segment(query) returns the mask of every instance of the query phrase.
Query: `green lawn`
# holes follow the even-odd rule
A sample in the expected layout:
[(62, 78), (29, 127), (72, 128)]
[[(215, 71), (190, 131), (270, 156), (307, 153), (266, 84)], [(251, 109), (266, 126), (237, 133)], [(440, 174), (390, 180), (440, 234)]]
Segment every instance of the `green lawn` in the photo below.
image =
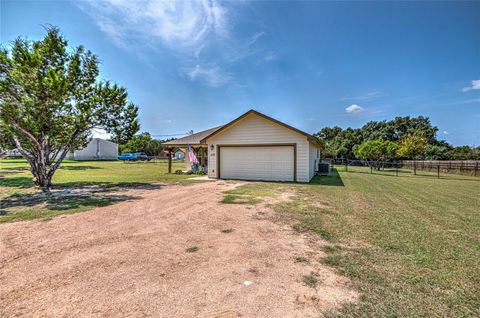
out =
[[(125, 163), (117, 161), (65, 161), (53, 177), (54, 191), (66, 193), (75, 190), (90, 189), (90, 192), (65, 195), (46, 195), (33, 188), (31, 175), (28, 165), (25, 160), (18, 160), (0, 160), (0, 222), (6, 222), (40, 218), (47, 218), (60, 214), (79, 212), (95, 207), (106, 205), (132, 198), (119, 191), (123, 188), (148, 187), (156, 187), (155, 183), (166, 183), (183, 182), (191, 176), (185, 175), (167, 174), (167, 161), (143, 163)], [(179, 162), (173, 162), (172, 171), (184, 168), (184, 164)]]
[(349, 172), (343, 171), (343, 166), (329, 176), (316, 178), (309, 184), (253, 183), (236, 190), (243, 196), (248, 196), (250, 203), (260, 199), (266, 193), (256, 194), (260, 191), (291, 192), (295, 194), (293, 200), (272, 205), (281, 219), (291, 223), (295, 230), (314, 232), (329, 242), (324, 249), (328, 256), (319, 261), (335, 268), (343, 275), (348, 276), (361, 294), (360, 301), (357, 305), (346, 304), (340, 315), (347, 317), (480, 317), (480, 178), (452, 175), (442, 175), (443, 179), (437, 179), (434, 173), (430, 174), (423, 172), (423, 176), (413, 176), (410, 171), (402, 170), (397, 178), (393, 171), (382, 171), (371, 174), (369, 168), (349, 167)]

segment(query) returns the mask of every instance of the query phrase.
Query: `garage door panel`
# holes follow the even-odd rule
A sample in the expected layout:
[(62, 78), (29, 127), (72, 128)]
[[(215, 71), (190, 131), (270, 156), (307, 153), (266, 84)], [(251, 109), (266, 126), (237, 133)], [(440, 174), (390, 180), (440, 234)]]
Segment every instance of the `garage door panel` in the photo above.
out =
[(294, 181), (294, 146), (272, 146), (238, 147), (220, 147), (220, 178), (231, 179), (261, 180), (276, 181)]

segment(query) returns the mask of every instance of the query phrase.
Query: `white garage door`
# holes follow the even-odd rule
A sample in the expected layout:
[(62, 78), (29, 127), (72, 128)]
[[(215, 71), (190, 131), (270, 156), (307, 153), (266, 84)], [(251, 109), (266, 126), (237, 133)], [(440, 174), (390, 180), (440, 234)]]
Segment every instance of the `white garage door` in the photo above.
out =
[(220, 178), (229, 179), (261, 180), (272, 181), (294, 181), (294, 146), (256, 146), (240, 147), (224, 146), (220, 148)]

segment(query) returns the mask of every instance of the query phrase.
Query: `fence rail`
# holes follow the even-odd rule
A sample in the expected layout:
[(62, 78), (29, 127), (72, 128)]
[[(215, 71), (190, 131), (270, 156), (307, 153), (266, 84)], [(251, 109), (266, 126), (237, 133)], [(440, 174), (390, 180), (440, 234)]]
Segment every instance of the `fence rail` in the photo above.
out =
[(439, 169), (444, 172), (451, 173), (470, 174), (476, 176), (480, 176), (480, 161), (476, 160), (429, 160), (431, 161), (421, 160), (418, 161), (414, 160), (402, 160), (402, 166), (406, 168), (412, 169), (427, 170)]
[(474, 176), (480, 176), (480, 160), (413, 160), (391, 161), (384, 162), (379, 161), (354, 160), (340, 158), (326, 159), (323, 160), (335, 165), (343, 165), (347, 171), (349, 166), (363, 166), (370, 167), (372, 172), (375, 169), (379, 170), (388, 169), (396, 169), (398, 175), (398, 169), (410, 169), (416, 174), (416, 170), (423, 170), (437, 173), (438, 177), (440, 177), (440, 173), (451, 173), (464, 174)]

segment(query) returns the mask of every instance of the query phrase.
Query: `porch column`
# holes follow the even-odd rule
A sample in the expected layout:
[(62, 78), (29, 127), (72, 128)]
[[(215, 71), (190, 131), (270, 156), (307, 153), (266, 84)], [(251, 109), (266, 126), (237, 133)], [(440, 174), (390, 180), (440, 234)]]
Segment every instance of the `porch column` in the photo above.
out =
[(170, 174), (172, 171), (172, 148), (169, 148), (168, 151), (168, 173)]

